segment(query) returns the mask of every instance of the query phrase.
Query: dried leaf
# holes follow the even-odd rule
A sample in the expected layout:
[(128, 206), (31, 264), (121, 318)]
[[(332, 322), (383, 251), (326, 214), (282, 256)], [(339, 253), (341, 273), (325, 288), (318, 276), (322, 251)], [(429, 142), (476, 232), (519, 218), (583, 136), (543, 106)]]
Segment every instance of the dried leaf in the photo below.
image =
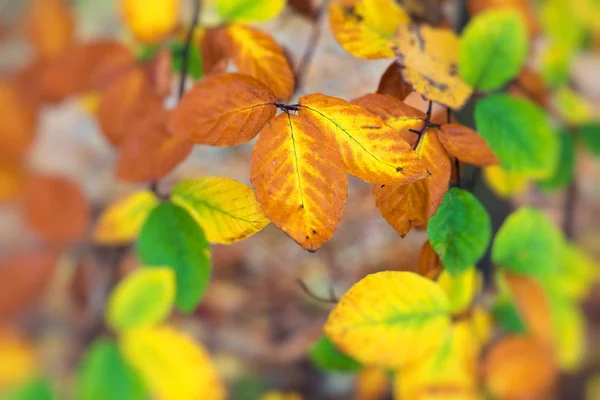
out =
[(69, 244), (81, 240), (87, 233), (91, 222), (90, 207), (87, 200), (79, 187), (69, 180), (61, 177), (40, 175), (31, 177), (25, 185), (23, 204), (25, 218), (29, 226), (46, 241), (59, 244)]
[(19, 93), (19, 87), (11, 83), (4, 81), (0, 81), (0, 119), (2, 123), (0, 126), (0, 157), (4, 160), (11, 160), (21, 159), (25, 154), (31, 145), (34, 139), (37, 127), (37, 122), (36, 109), (22, 98)]
[(438, 138), (438, 130), (430, 129), (424, 133), (417, 149), (417, 153), (422, 161), (426, 164), (431, 176), (416, 182), (407, 184), (375, 185), (374, 192), (377, 207), (384, 218), (401, 236), (405, 236), (413, 227), (425, 227), (430, 218), (436, 211), (442, 202), (449, 185), (451, 165), (450, 161)]
[(253, 78), (238, 74), (220, 74), (207, 77), (194, 86), (184, 97), (172, 114), (169, 121), (169, 128), (176, 137), (190, 140), (198, 144), (206, 144), (216, 146), (231, 146), (251, 141), (276, 113), (275, 98), (272, 92), (265, 86)]
[(25, 18), (25, 28), (28, 37), (39, 58), (44, 59), (49, 59), (58, 55), (66, 51), (72, 44), (74, 40), (75, 21), (70, 9), (68, 1), (62, 0), (36, 0), (32, 2)]
[(440, 258), (431, 246), (431, 245), (428, 239), (423, 245), (420, 251), (418, 269), (418, 273), (422, 276), (432, 279), (436, 279), (439, 274), (443, 268)]
[(351, 104), (341, 99), (327, 96), (318, 93), (305, 96), (299, 99), (300, 108), (299, 115), (305, 117), (326, 134), (327, 139), (338, 142), (346, 170), (350, 173), (367, 182), (385, 184), (415, 182), (428, 176), (425, 163), (418, 159), (418, 155), (404, 139), (391, 127), (386, 124), (378, 117), (359, 106)]
[(458, 124), (443, 124), (439, 134), (439, 139), (448, 153), (463, 162), (482, 167), (497, 164), (498, 160), (490, 148), (487, 142), (474, 130), (466, 126)]
[(122, 15), (128, 27), (139, 41), (144, 43), (155, 44), (160, 42), (169, 36), (177, 27), (180, 21), (180, 0), (154, 0), (150, 2), (143, 0), (120, 0)]
[(332, 236), (339, 223), (347, 196), (347, 179), (339, 151), (333, 144), (325, 139), (318, 128), (302, 116), (281, 114), (262, 130), (252, 155), (251, 168), (251, 181), (256, 193), (256, 197), (266, 215), (270, 220), (304, 248), (310, 251), (315, 251)]
[(395, 97), (403, 102), (413, 90), (412, 85), (411, 85), (405, 81), (402, 75), (402, 71), (403, 67), (394, 60), (382, 75), (378, 86), (377, 93), (389, 95)]

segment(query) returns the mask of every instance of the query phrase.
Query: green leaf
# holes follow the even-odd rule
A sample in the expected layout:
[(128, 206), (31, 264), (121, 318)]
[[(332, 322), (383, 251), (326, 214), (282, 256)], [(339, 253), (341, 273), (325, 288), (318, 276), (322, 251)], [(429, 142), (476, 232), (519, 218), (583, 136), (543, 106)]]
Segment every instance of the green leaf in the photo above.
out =
[(474, 88), (485, 91), (495, 90), (501, 87), (518, 75), (526, 60), (529, 51), (528, 32), (523, 17), (516, 11), (508, 9), (493, 9), (476, 15), (467, 26), (462, 35), (459, 48), (459, 57), (458, 62), (459, 70), (464, 80)]
[(548, 191), (557, 190), (568, 186), (573, 181), (575, 166), (575, 150), (573, 138), (568, 131), (563, 131), (559, 133), (560, 143), (560, 148), (559, 161), (557, 164), (553, 174), (548, 178), (537, 182), (537, 185), (542, 189)]
[(493, 319), (504, 332), (510, 334), (524, 334), (527, 332), (527, 328), (523, 322), (515, 305), (510, 298), (503, 297), (493, 304), (492, 311)]
[(586, 148), (594, 154), (600, 157), (600, 122), (593, 123), (588, 123), (583, 125), (579, 127), (579, 131), (580, 137)]
[(8, 393), (0, 393), (0, 399), (5, 400), (51, 400), (55, 399), (51, 385), (45, 378), (37, 377), (31, 380), (30, 380), (14, 389), (9, 390)]
[[(203, 69), (203, 60), (198, 46), (190, 46), (188, 50), (189, 51), (187, 73), (192, 76), (195, 80), (202, 78), (204, 74)], [(184, 42), (176, 42), (171, 45), (172, 61), (172, 65), (173, 71), (180, 73), (182, 72), (185, 46)]]
[(332, 372), (351, 372), (358, 371), (362, 365), (352, 358), (340, 351), (326, 336), (322, 336), (318, 341), (314, 343), (309, 352), (310, 358), (317, 367), (322, 370)]
[(492, 249), (492, 260), (498, 266), (522, 274), (543, 277), (557, 272), (563, 259), (564, 239), (561, 232), (541, 211), (530, 208), (522, 208), (512, 214), (507, 218), (495, 237)]
[(502, 167), (508, 172), (521, 174), (534, 178), (546, 178), (552, 174), (557, 165), (559, 149), (559, 139), (550, 127), (547, 115), (543, 110), (529, 100), (517, 98), (504, 94), (496, 94), (487, 97), (477, 102), (475, 112), (477, 130), (490, 146), (499, 159)]
[(249, 23), (258, 22), (263, 22), (272, 19), (281, 13), (285, 5), (285, 0), (216, 0), (216, 7), (218, 14), (227, 22)]
[(445, 268), (449, 273), (457, 275), (474, 265), (484, 254), (491, 238), (491, 222), (488, 213), (476, 198), (471, 194), (463, 190), (453, 188), (445, 194), (444, 201), (435, 214), (429, 221), (427, 231), (432, 247), (440, 257)]
[(77, 387), (79, 400), (134, 400), (146, 398), (146, 391), (141, 380), (134, 371), (124, 361), (115, 342), (110, 339), (99, 339), (89, 348), (79, 368)]
[(151, 269), (139, 269), (129, 275), (114, 288), (108, 303), (107, 312), (107, 323), (116, 331), (122, 331), (135, 328), (150, 326), (159, 323), (168, 316), (172, 309), (175, 297), (175, 276), (172, 269), (167, 268), (155, 268)]
[(192, 312), (199, 303), (205, 292), (211, 272), (210, 247), (201, 228), (190, 214), (184, 209), (179, 206), (169, 203), (163, 203), (151, 212), (141, 232), (137, 246), (139, 258), (145, 267), (170, 267), (175, 271), (177, 289), (175, 303), (182, 312)]

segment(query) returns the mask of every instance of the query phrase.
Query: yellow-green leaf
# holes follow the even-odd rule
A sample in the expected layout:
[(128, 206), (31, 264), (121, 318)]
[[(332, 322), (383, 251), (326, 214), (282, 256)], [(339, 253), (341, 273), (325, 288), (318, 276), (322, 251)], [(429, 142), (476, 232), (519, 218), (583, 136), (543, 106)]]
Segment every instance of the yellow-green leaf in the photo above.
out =
[(216, 0), (216, 6), (217, 12), (225, 21), (230, 22), (250, 23), (257, 22), (263, 22), (274, 18), (280, 14), (285, 5), (285, 0)]
[(469, 308), (481, 287), (482, 280), (480, 275), (475, 267), (471, 267), (459, 274), (453, 275), (444, 270), (438, 279), (438, 283), (447, 295), (450, 301), (450, 308), (452, 313), (459, 313)]
[(209, 242), (214, 243), (227, 244), (242, 240), (263, 229), (269, 222), (262, 211), (251, 188), (246, 185), (232, 179), (216, 177), (205, 177), (197, 179), (187, 180), (175, 185), (172, 191), (172, 201), (188, 210), (202, 228)]
[(352, 287), (343, 297), (331, 313), (324, 329), (326, 334), (339, 349), (363, 364), (394, 368), (400, 367), (434, 352), (441, 347), (450, 327), (450, 305), (447, 296), (435, 282), (410, 272), (387, 271), (369, 275)]
[(172, 269), (166, 268), (153, 268), (151, 269), (139, 269), (130, 274), (115, 287), (108, 301), (106, 317), (108, 325), (117, 331), (124, 331), (137, 328), (150, 326), (161, 322), (171, 312), (175, 297), (175, 275)]

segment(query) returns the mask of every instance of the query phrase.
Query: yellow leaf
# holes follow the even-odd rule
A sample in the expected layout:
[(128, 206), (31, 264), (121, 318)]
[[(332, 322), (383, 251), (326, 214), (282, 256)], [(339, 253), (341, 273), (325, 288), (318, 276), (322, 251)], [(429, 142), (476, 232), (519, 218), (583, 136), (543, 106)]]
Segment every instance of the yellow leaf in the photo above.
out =
[(121, 10), (126, 23), (129, 28), (137, 39), (143, 43), (154, 44), (163, 40), (175, 30), (180, 20), (180, 0), (121, 0)]
[(286, 4), (285, 0), (254, 0), (250, 1), (244, 0), (216, 0), (216, 8), (218, 13), (227, 22), (249, 23), (258, 22), (263, 22), (274, 18), (280, 14)]
[(188, 210), (202, 228), (209, 242), (214, 243), (227, 244), (242, 240), (263, 229), (269, 222), (262, 211), (256, 199), (254, 192), (247, 186), (232, 179), (216, 177), (204, 177), (199, 179), (183, 181), (174, 186), (172, 193), (172, 201)]
[(505, 198), (511, 198), (523, 192), (527, 188), (528, 182), (527, 178), (522, 175), (508, 172), (499, 165), (495, 165), (484, 168), (484, 176), (487, 183), (494, 192), (498, 195)]
[(137, 237), (147, 217), (152, 209), (158, 204), (158, 200), (152, 192), (148, 191), (140, 191), (127, 196), (105, 208), (98, 219), (97, 225), (94, 230), (94, 242), (98, 244), (111, 245), (125, 244), (134, 241)]
[(299, 115), (305, 117), (313, 124), (326, 133), (327, 138), (338, 143), (346, 169), (349, 173), (368, 182), (384, 184), (399, 183), (411, 183), (424, 178), (429, 175), (424, 162), (420, 160), (417, 154), (406, 141), (397, 132), (378, 117), (359, 106), (351, 104), (341, 99), (327, 96), (316, 93), (299, 98)]
[(269, 392), (264, 393), (260, 398), (260, 400), (303, 400), (303, 398), (300, 394), (293, 392), (267, 391)]
[(402, 56), (401, 59), (404, 66), (403, 75), (406, 81), (411, 84), (415, 90), (430, 100), (438, 102), (452, 108), (461, 108), (472, 94), (472, 88), (462, 80), (458, 73), (457, 65), (459, 40), (456, 34), (449, 29), (435, 28), (425, 25), (414, 26), (404, 25), (399, 28), (397, 37), (394, 42)]
[(594, 109), (591, 102), (573, 90), (566, 86), (562, 86), (554, 93), (553, 104), (555, 109), (563, 120), (564, 120), (570, 125), (578, 125), (589, 122), (594, 118)]
[(460, 313), (468, 309), (481, 288), (482, 281), (481, 276), (475, 267), (472, 267), (455, 276), (452, 275), (445, 270), (441, 274), (438, 279), (438, 283), (447, 295), (450, 301), (451, 311), (454, 315)]
[(437, 351), (443, 344), (450, 327), (450, 305), (447, 297), (439, 286), (428, 279), (410, 272), (387, 271), (369, 275), (352, 287), (343, 297), (331, 313), (324, 329), (325, 333), (337, 347), (348, 355), (365, 364), (390, 368), (399, 368)]
[(162, 326), (154, 328), (141, 328), (124, 333), (119, 339), (119, 346), (127, 362), (138, 372), (148, 388), (161, 400), (176, 400), (191, 399), (218, 400), (226, 398), (225, 388), (219, 378), (205, 349), (188, 336), (168, 326)]
[(553, 306), (553, 316), (555, 339), (555, 345), (556, 357), (558, 365), (562, 370), (569, 372), (573, 372), (580, 368), (585, 356), (587, 339), (585, 329), (585, 322), (584, 317), (577, 304), (564, 303)]
[(560, 268), (560, 273), (548, 277), (545, 284), (548, 284), (559, 293), (569, 299), (576, 300), (582, 300), (586, 298), (592, 286), (597, 283), (600, 277), (599, 268), (591, 257), (582, 249), (572, 244), (568, 244), (563, 253), (563, 261)]
[(451, 172), (451, 163), (438, 137), (438, 129), (429, 129), (423, 135), (416, 150), (419, 157), (426, 164), (431, 176), (417, 182), (405, 184), (376, 185), (374, 189), (376, 205), (382, 215), (386, 220), (401, 236), (405, 236), (413, 227), (425, 227), (430, 217), (435, 214), (439, 206), (443, 201), (444, 195), (447, 191)]
[(356, 379), (355, 387), (356, 393), (356, 400), (379, 400), (385, 398), (386, 394), (388, 394), (390, 385), (390, 378), (386, 370), (375, 367), (367, 367), (360, 370)]
[(335, 145), (325, 139), (320, 131), (304, 117), (285, 113), (275, 118), (262, 130), (252, 155), (251, 166), (251, 180), (256, 193), (256, 197), (267, 217), (276, 225), (307, 250), (314, 251), (332, 236), (339, 223), (347, 197), (347, 176), (344, 171), (340, 154)]
[(329, 6), (329, 22), (331, 30), (337, 40), (344, 49), (354, 56), (370, 59), (394, 57), (394, 52), (390, 42), (400, 25), (409, 23), (410, 19), (407, 13), (393, 0), (335, 0)]
[(269, 34), (250, 27), (236, 24), (232, 24), (227, 27), (227, 32), (231, 43), (230, 56), (237, 67), (239, 72), (253, 77), (271, 89), (277, 98), (284, 100), (290, 99), (294, 91), (294, 76), (288, 61), (282, 49)]
[(38, 364), (37, 356), (32, 344), (18, 332), (12, 328), (3, 326), (0, 330), (0, 393), (5, 389), (18, 385), (37, 374)]

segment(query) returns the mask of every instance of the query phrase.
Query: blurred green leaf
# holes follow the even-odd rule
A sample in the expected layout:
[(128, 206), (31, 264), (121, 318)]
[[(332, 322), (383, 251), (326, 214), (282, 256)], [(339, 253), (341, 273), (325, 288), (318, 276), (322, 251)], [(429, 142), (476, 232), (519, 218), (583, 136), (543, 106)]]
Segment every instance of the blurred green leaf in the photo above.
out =
[(0, 400), (52, 400), (56, 399), (50, 384), (46, 379), (39, 377), (31, 380), (4, 394), (0, 393)]
[(319, 369), (330, 372), (352, 372), (357, 371), (361, 368), (361, 364), (352, 358), (341, 352), (326, 336), (322, 336), (311, 348), (309, 352), (310, 358)]
[[(187, 72), (196, 80), (202, 78), (204, 74), (203, 71), (203, 63), (201, 54), (198, 46), (191, 45), (189, 49), (188, 64)], [(184, 56), (185, 44), (181, 42), (176, 42), (171, 45), (172, 61), (172, 65), (173, 71), (180, 73), (182, 72)]]
[(600, 157), (600, 122), (594, 122), (585, 124), (579, 127), (579, 131), (580, 137), (586, 148), (594, 154)]
[(225, 21), (229, 22), (246, 23), (263, 22), (274, 18), (281, 13), (285, 5), (286, 0), (216, 0), (216, 8), (218, 13)]
[(546, 179), (538, 181), (537, 184), (542, 190), (551, 191), (561, 189), (566, 187), (573, 181), (575, 166), (575, 151), (574, 142), (570, 132), (565, 130), (559, 133), (560, 143), (560, 151), (559, 160), (554, 171), (553, 175)]

